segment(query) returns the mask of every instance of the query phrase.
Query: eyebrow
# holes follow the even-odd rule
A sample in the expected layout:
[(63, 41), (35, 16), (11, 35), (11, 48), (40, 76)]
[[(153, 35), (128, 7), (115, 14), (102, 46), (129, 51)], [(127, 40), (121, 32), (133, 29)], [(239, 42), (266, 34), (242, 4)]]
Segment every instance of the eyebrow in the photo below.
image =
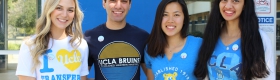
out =
[[(62, 5), (58, 5), (57, 7), (64, 7)], [(75, 7), (68, 7), (71, 9), (75, 9)]]
[[(172, 12), (175, 13), (182, 13), (179, 11), (174, 11), (176, 12)], [(164, 13), (169, 13), (165, 11), (164, 11)]]

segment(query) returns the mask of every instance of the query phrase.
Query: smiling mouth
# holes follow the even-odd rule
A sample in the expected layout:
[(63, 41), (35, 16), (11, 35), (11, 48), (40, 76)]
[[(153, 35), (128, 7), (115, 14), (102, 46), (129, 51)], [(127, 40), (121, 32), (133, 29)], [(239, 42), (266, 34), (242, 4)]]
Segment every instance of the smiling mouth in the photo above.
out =
[(123, 13), (121, 12), (115, 12), (113, 13), (119, 14)]
[(225, 15), (230, 16), (231, 16), (236, 12), (232, 11), (224, 11)]
[(59, 19), (57, 20), (64, 23), (68, 21), (69, 20)]
[(169, 29), (174, 29), (176, 27), (174, 26), (165, 26)]
[(223, 11), (226, 13), (231, 14), (235, 12), (232, 11)]
[(113, 11), (114, 14), (122, 14), (124, 12), (122, 11)]

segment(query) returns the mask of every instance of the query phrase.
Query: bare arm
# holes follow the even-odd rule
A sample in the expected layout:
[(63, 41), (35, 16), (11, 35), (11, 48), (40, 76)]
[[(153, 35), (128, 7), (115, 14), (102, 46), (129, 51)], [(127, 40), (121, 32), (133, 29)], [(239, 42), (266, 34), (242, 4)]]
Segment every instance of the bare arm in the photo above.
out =
[(141, 63), (141, 66), (145, 74), (146, 76), (147, 74), (147, 69), (145, 63)]
[(19, 76), (21, 75), (18, 76), (19, 80), (35, 80), (37, 79), (33, 77), (23, 76)]
[(88, 66), (88, 70), (90, 71), (91, 67), (92, 66)]
[(147, 80), (154, 80), (154, 76), (151, 69), (147, 69), (146, 72), (147, 70)]
[(87, 80), (86, 76), (81, 76), (81, 80)]

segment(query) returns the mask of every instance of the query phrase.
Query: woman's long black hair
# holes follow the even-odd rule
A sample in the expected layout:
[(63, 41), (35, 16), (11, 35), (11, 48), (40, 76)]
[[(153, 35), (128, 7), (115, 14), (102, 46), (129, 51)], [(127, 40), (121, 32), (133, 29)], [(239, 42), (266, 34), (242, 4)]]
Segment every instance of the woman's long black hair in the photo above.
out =
[(163, 56), (164, 54), (164, 49), (167, 45), (167, 42), (166, 35), (161, 28), (162, 25), (161, 25), (164, 12), (165, 9), (168, 4), (172, 2), (178, 2), (181, 6), (182, 10), (184, 14), (184, 23), (182, 28), (180, 32), (181, 37), (184, 38), (187, 36), (187, 32), (189, 24), (189, 17), (188, 13), (187, 6), (184, 0), (162, 0), (158, 6), (156, 13), (154, 24), (150, 35), (149, 36), (147, 40), (147, 53), (152, 57), (157, 57), (158, 55)]
[[(254, 78), (262, 78), (267, 77), (268, 74), (269, 76), (269, 72), (266, 67), (265, 57), (263, 45), (261, 37), (259, 32), (259, 28), (257, 16), (255, 12), (255, 9), (254, 0), (244, 0), (244, 6), (242, 11), (240, 15), (239, 26), (241, 33), (241, 44), (242, 64), (240, 69), (239, 78), (246, 80), (250, 80)], [(205, 78), (208, 73), (207, 64), (209, 61), (215, 48), (217, 42), (220, 35), (223, 27), (226, 27), (225, 23), (224, 25), (225, 20), (222, 16), (220, 12), (219, 6), (220, 0), (214, 0), (210, 14), (210, 16), (206, 26), (203, 38), (204, 38), (199, 52), (198, 58), (199, 58), (196, 64), (194, 75), (199, 79), (201, 79)]]

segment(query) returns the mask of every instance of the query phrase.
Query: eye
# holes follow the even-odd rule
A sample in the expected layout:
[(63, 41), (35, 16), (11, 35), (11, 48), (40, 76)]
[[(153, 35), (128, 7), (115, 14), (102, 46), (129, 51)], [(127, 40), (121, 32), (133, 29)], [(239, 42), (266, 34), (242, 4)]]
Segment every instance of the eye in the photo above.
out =
[(233, 2), (239, 2), (239, 0), (233, 0)]
[(116, 2), (116, 0), (110, 0), (110, 2)]
[(56, 7), (57, 10), (62, 10), (62, 8), (60, 7)]
[(74, 12), (74, 10), (73, 9), (69, 9), (68, 12)]
[(121, 2), (126, 3), (129, 1), (127, 0), (121, 0)]
[(179, 14), (175, 14), (174, 16), (181, 16)]
[(168, 14), (164, 13), (163, 16), (168, 16)]
[(227, 2), (227, 0), (222, 0), (219, 2)]

